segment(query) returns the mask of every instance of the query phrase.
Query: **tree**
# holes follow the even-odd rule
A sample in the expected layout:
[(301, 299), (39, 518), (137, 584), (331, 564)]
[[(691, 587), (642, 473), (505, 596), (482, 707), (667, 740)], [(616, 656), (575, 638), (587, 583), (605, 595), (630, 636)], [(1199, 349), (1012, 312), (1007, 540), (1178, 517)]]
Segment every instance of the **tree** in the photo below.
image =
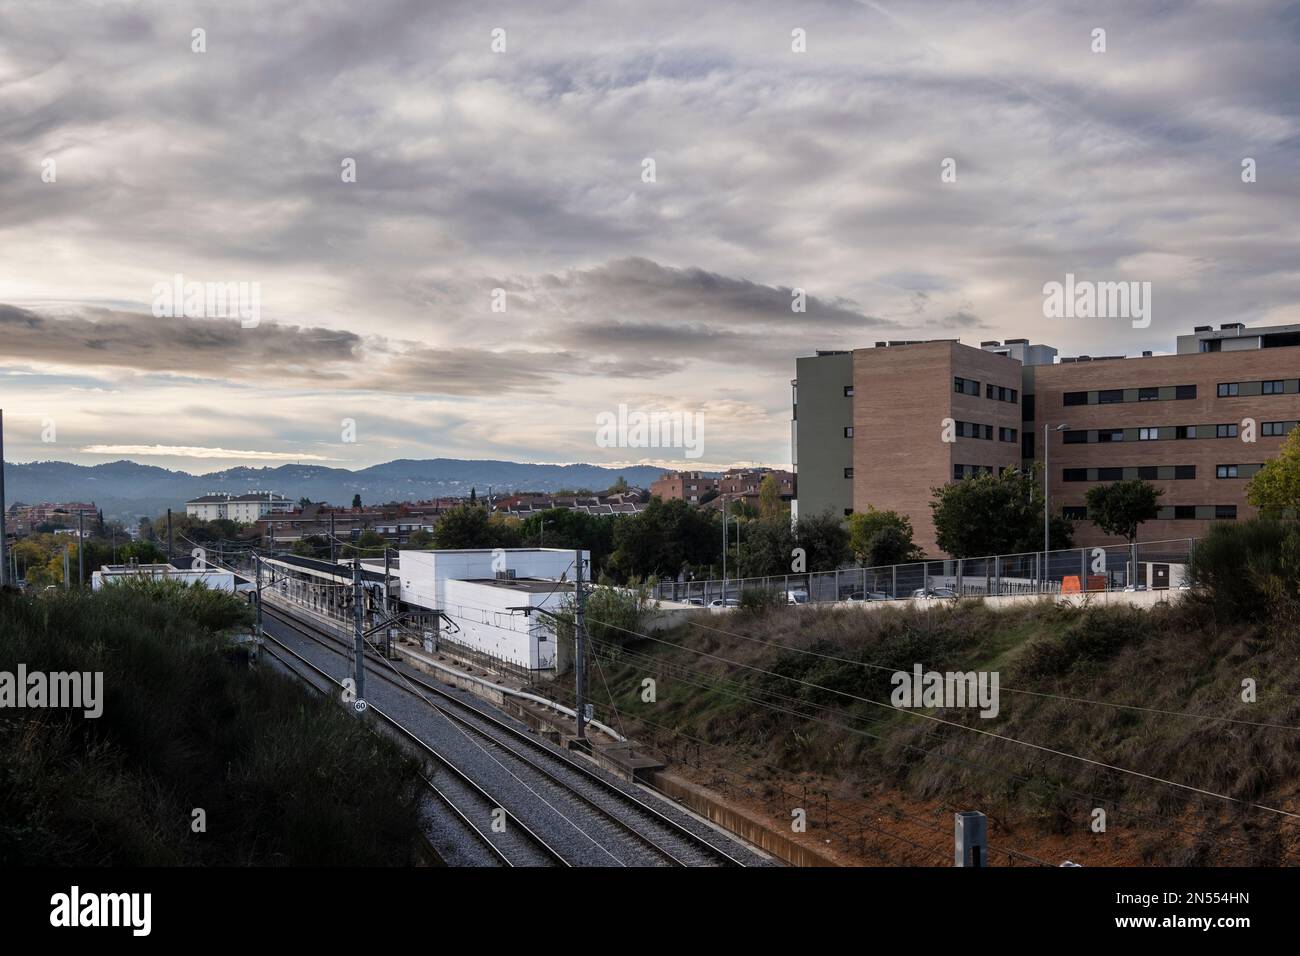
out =
[(433, 545), (439, 549), (477, 549), (518, 546), (518, 530), (502, 520), (493, 519), (485, 509), (466, 504), (450, 510), (441, 516), (433, 532)]
[(362, 501), (360, 493), (354, 494), (351, 507), (356, 510), (360, 510), (363, 506), (362, 505)]
[(300, 509), (305, 509), (313, 504), (310, 498), (303, 496), (298, 500), (298, 504)]
[(476, 488), (472, 486), (469, 501), (470, 505), (474, 505), (477, 503), (477, 499)]
[(850, 554), (848, 533), (839, 517), (828, 510), (821, 514), (798, 518), (795, 528), (796, 545), (805, 550), (808, 572), (835, 570), (848, 560)]
[(913, 526), (907, 517), (893, 511), (881, 511), (869, 506), (867, 512), (856, 512), (848, 518), (849, 545), (856, 559), (868, 567), (898, 564), (921, 559), (923, 555), (915, 544)]
[(1133, 570), (1137, 567), (1136, 539), (1140, 524), (1157, 517), (1159, 509), (1158, 498), (1164, 493), (1148, 483), (1139, 479), (1130, 479), (1090, 488), (1085, 497), (1089, 519), (1100, 529), (1108, 534), (1124, 537), (1130, 546)]
[(1265, 463), (1248, 484), (1246, 490), (1246, 500), (1266, 515), (1275, 517), (1294, 516), (1300, 512), (1300, 427), (1292, 429), (1278, 456)]
[(424, 550), (431, 549), (434, 545), (434, 535), (429, 531), (424, 529), (420, 529), (409, 535), (405, 548), (413, 550)]
[(697, 509), (680, 500), (665, 501), (656, 497), (641, 512), (619, 519), (613, 529), (614, 551), (610, 560), (611, 566), (627, 577), (657, 575), (674, 577), (688, 566), (707, 566), (720, 561), (722, 544), (719, 519), (707, 510)]
[(794, 549), (797, 545), (794, 531), (788, 519), (778, 519), (770, 521), (762, 520), (751, 522), (745, 526), (740, 550), (738, 574), (742, 577), (755, 577), (790, 573)]
[[(932, 489), (931, 509), (939, 548), (954, 558), (1034, 552), (1042, 549), (1043, 500), (1038, 476), (1040, 469), (1036, 466), (1032, 473), (1009, 468), (998, 474), (984, 473)], [(1073, 524), (1059, 515), (1052, 515), (1049, 521), (1053, 546), (1064, 548), (1070, 547), (1073, 541)]]
[(775, 476), (768, 474), (760, 481), (758, 514), (762, 520), (776, 520), (780, 518), (785, 510), (780, 497), (780, 490)]
[(309, 535), (298, 539), (293, 544), (291, 550), (293, 554), (306, 557), (317, 558), (327, 558), (330, 553), (329, 540), (323, 535)]
[(624, 476), (620, 475), (615, 481), (607, 490), (607, 494), (619, 494), (629, 491), (629, 486)]

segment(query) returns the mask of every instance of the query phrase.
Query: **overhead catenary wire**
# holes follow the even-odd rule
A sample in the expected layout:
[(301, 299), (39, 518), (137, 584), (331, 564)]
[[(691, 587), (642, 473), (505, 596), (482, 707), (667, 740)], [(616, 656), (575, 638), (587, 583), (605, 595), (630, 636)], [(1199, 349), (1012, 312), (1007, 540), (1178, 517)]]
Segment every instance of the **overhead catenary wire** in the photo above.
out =
[[(999, 683), (999, 691), (1070, 702), (1095, 705), (1167, 716), (1201, 719), (1261, 728), (1300, 731), (1300, 726), (1268, 722), (1254, 721), (1218, 715), (1190, 713), (1051, 693), (1011, 687)], [(691, 620), (686, 622), (690, 626), (735, 638), (795, 653), (804, 654), (826, 660), (894, 673), (900, 672), (900, 668), (828, 654), (805, 648), (800, 648), (726, 630), (714, 626)]]
[(682, 650), (779, 679), (786, 680), (873, 706), (889, 709), (919, 719), (926, 720), (1060, 757), (1081, 762), (1100, 768), (1259, 810), (1300, 822), (1300, 814), (1186, 784), (1038, 744), (911, 709), (897, 708), (892, 705), (751, 665), (721, 657), (707, 652), (631, 630), (615, 623), (595, 621), (601, 624), (640, 638), (676, 647)]

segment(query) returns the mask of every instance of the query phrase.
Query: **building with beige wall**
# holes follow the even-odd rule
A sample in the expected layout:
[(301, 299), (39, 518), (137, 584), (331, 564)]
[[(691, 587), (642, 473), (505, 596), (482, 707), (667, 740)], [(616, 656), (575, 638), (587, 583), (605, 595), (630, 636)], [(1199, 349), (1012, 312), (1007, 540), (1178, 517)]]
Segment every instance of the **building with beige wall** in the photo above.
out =
[[(1117, 544), (1088, 521), (1084, 498), (1089, 488), (1115, 480), (1140, 478), (1162, 491), (1160, 516), (1141, 527), (1142, 541), (1197, 537), (1216, 521), (1245, 519), (1256, 513), (1245, 501), (1245, 484), (1264, 462), (1276, 456), (1287, 433), (1300, 421), (1300, 326), (1253, 328), (1230, 322), (1217, 330), (1205, 325), (1178, 339), (1176, 354), (1056, 358), (1056, 349), (1019, 339), (968, 346), (954, 340), (877, 343), (875, 347), (798, 359), (792, 431), (798, 488), (797, 514), (831, 507), (845, 514), (871, 507), (903, 513), (911, 519), (919, 546), (938, 557), (929, 505), (933, 488), (987, 470), (1042, 464), (1044, 426), (1050, 437), (1050, 492), (1053, 510), (1073, 520), (1077, 545)], [(813, 436), (835, 439), (829, 448), (807, 444)]]

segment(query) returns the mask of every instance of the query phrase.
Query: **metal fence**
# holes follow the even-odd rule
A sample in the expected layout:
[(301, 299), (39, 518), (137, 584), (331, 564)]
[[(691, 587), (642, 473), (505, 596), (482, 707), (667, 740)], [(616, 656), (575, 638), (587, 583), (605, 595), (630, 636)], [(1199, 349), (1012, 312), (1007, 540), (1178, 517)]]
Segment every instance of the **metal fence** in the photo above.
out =
[(655, 598), (707, 606), (738, 601), (745, 591), (772, 592), (790, 603), (818, 603), (840, 601), (878, 601), (971, 596), (996, 596), (1099, 592), (1104, 591), (1177, 589), (1187, 586), (1186, 568), (1195, 540), (1185, 538), (1106, 547), (1089, 547), (961, 559), (930, 560), (875, 567), (849, 567), (831, 571), (744, 578), (658, 582), (653, 590)]

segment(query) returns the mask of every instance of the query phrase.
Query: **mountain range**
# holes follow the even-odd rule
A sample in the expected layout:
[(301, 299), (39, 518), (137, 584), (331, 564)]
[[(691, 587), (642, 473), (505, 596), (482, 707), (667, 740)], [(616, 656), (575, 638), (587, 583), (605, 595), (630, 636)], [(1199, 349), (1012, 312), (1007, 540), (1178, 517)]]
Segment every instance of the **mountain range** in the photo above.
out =
[(356, 470), (297, 464), (258, 468), (241, 467), (199, 475), (124, 460), (91, 466), (55, 461), (5, 464), (6, 503), (95, 502), (107, 517), (130, 523), (141, 516), (154, 516), (170, 508), (183, 511), (185, 501), (209, 492), (274, 491), (296, 501), (302, 497), (347, 507), (358, 493), (365, 504), (422, 500), (443, 496), (467, 496), (473, 488), (480, 494), (522, 491), (553, 492), (568, 489), (606, 490), (621, 476), (630, 485), (648, 488), (665, 470), (651, 465), (614, 468), (585, 464), (538, 464), (496, 460), (435, 459), (400, 459)]

